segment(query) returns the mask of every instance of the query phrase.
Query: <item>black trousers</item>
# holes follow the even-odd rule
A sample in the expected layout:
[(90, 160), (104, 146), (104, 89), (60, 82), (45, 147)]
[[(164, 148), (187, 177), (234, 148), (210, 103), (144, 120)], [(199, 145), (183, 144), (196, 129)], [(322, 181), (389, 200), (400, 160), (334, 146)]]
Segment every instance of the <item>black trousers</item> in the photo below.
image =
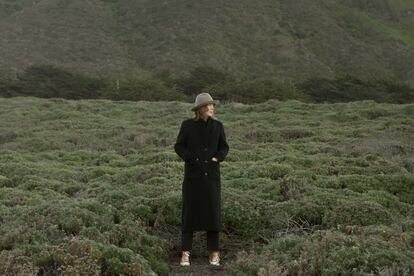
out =
[[(206, 230), (207, 238), (207, 249), (210, 251), (219, 251), (219, 231), (212, 231), (208, 230), (207, 232)], [(182, 251), (191, 251), (192, 247), (193, 233), (193, 231), (182, 231)]]

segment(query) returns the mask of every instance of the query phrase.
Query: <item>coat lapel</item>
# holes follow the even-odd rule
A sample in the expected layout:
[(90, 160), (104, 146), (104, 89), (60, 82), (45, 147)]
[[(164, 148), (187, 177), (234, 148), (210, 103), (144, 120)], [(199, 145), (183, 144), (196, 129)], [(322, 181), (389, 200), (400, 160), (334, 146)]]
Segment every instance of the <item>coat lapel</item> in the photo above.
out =
[(212, 118), (210, 116), (206, 122), (203, 121), (205, 120), (199, 119), (197, 123), (198, 123), (200, 130), (200, 131), (202, 137), (199, 137), (205, 141), (207, 146), (207, 141), (209, 141), (212, 134), (214, 130), (214, 123)]

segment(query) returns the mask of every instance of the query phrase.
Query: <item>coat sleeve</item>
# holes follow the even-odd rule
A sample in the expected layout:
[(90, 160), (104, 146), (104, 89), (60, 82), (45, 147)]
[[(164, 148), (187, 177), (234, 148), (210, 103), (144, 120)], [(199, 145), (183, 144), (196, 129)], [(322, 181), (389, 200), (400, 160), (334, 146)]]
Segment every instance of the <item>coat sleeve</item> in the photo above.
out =
[(228, 153), (229, 149), (229, 146), (226, 140), (226, 136), (224, 130), (224, 126), (222, 125), (221, 127), (218, 145), (218, 150), (216, 154), (213, 156), (217, 158), (219, 162), (223, 161)]
[(183, 121), (180, 128), (174, 147), (175, 152), (180, 156), (182, 160), (187, 161), (188, 161), (193, 164), (193, 156), (191, 152), (187, 149), (188, 133)]

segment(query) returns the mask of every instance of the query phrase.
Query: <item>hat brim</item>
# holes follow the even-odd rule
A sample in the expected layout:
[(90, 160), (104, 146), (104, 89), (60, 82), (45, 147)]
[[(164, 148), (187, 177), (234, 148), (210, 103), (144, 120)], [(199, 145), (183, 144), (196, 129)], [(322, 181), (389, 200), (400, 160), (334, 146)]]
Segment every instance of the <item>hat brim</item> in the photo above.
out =
[(205, 105), (211, 104), (211, 103), (215, 104), (215, 105), (219, 103), (219, 101), (217, 100), (212, 100), (214, 101), (209, 101), (204, 103), (197, 106), (192, 107), (191, 110), (194, 111), (199, 108)]

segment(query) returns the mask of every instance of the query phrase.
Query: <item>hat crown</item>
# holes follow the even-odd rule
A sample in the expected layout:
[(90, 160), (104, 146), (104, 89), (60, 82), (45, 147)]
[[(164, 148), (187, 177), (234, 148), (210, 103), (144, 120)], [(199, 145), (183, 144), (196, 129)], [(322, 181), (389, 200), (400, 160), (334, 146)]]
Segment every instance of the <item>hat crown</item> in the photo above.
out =
[(213, 100), (210, 94), (205, 92), (204, 93), (198, 94), (195, 100), (195, 105), (200, 105), (204, 103), (206, 103), (212, 101), (213, 101)]
[(196, 97), (194, 105), (192, 109), (193, 110), (194, 110), (199, 107), (203, 105), (211, 103), (215, 104), (218, 102), (214, 100), (213, 100), (212, 96), (208, 93), (206, 92), (205, 92), (198, 94)]

